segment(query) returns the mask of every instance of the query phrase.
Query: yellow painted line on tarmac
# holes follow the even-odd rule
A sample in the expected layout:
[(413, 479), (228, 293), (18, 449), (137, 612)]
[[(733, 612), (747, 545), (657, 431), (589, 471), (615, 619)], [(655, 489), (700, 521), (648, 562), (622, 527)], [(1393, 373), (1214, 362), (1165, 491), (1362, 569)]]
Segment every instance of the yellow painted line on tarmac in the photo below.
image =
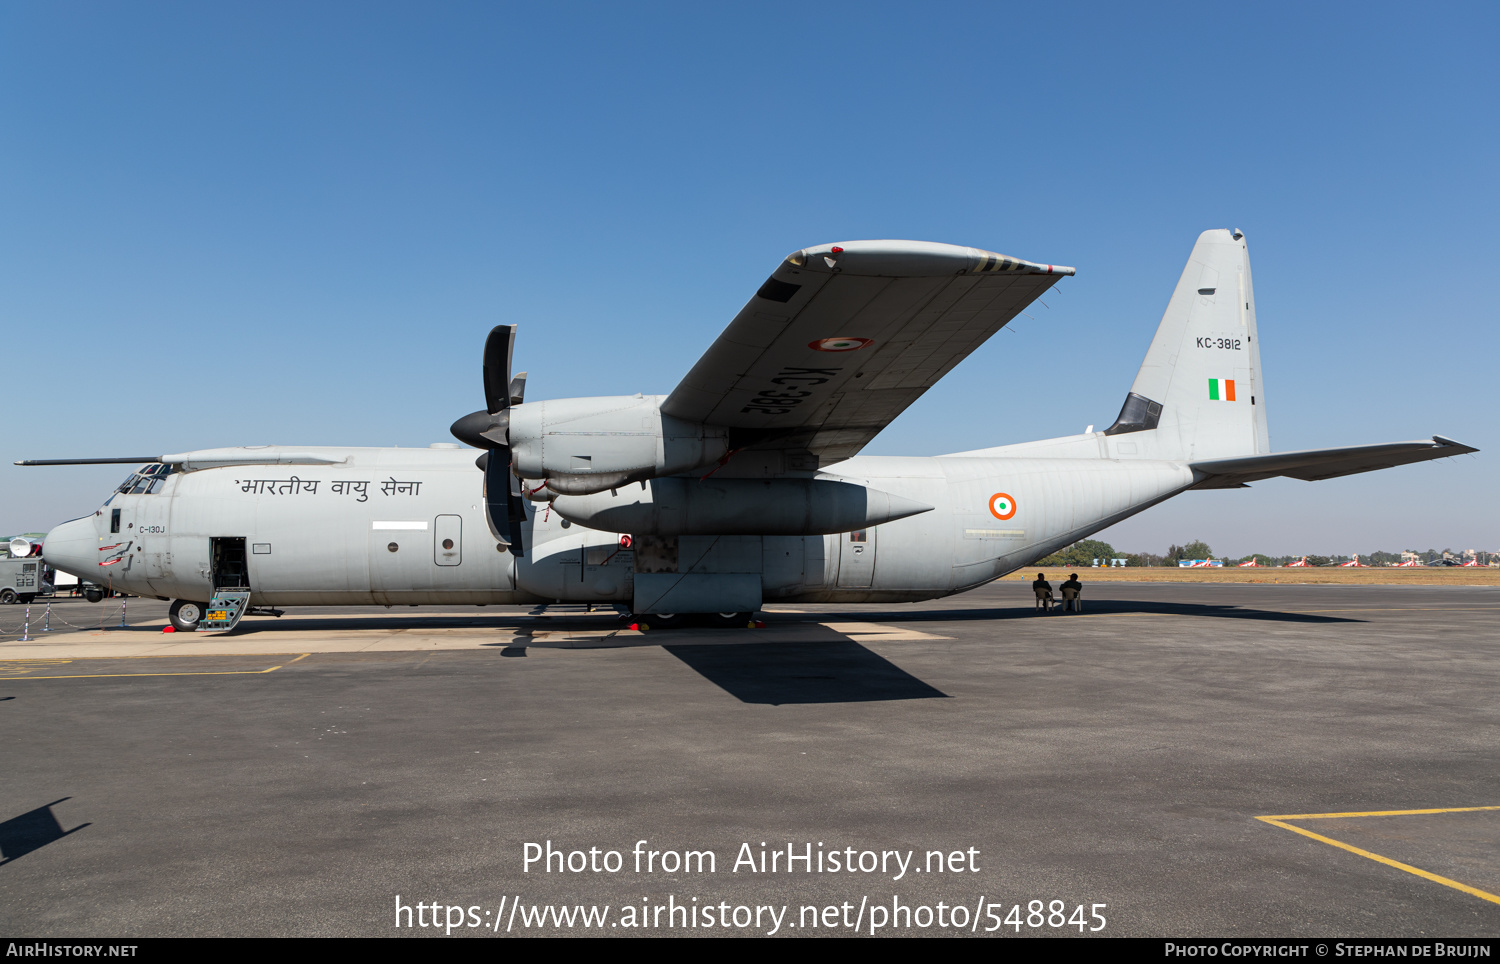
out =
[(130, 656), (96, 656), (70, 657), (0, 658), (0, 663), (13, 662), (35, 663), (42, 662), (70, 662), (80, 659), (141, 659), (164, 658), (184, 659), (191, 658), (271, 656), (298, 656), (299, 659), (312, 653), (288, 652), (254, 653), (188, 653), (142, 654)]
[(1472, 807), (1387, 811), (1376, 811), (1260, 816), (1256, 819), (1347, 851), (1397, 869), (1458, 890), (1499, 905), (1500, 896), (1383, 856), (1287, 823), (1284, 821), (1368, 817), (1422, 815), (1500, 810), (1500, 806)]
[[(197, 672), (112, 674), (84, 674), (53, 676), (26, 676), (4, 677), (6, 681), (50, 680), (61, 679), (157, 677), (216, 675), (261, 675), (277, 671), (312, 654), (303, 653), (288, 662), (262, 670), (248, 671), (219, 671)], [(162, 656), (110, 657), (93, 657), (99, 659), (184, 658), (209, 658), (224, 655), (291, 655), (289, 654), (199, 654), (195, 656), (183, 655), (175, 657)], [(14, 662), (27, 662), (19, 660)]]
[(11, 674), (20, 674), (30, 672), (35, 669), (66, 664), (72, 662), (72, 659), (50, 658), (37, 658), (33, 659), (11, 659), (2, 662), (17, 664), (12, 666), (0, 665), (0, 678), (10, 678)]
[(1500, 810), (1500, 806), (1472, 807), (1407, 810), (1350, 812), (1311, 814), (1274, 815), (1256, 818), (1264, 820), (1286, 820), (1331, 819), (1360, 817), (1383, 816), (1427, 815), (1443, 813), (1472, 812)]
[(1425, 612), (1429, 611), (1452, 612), (1473, 612), (1500, 611), (1500, 605), (1491, 607), (1468, 607), (1464, 608), (1446, 607), (1398, 608), (1367, 608), (1345, 609), (1293, 610), (1284, 612), (1299, 613), (1367, 612)]
[[(1452, 612), (1500, 612), (1500, 607), (1453, 608), (1449, 607), (1427, 607), (1429, 608), (1389, 609), (1355, 608), (1347, 609), (1291, 610), (1252, 610), (1256, 612), (1296, 614), (1398, 612), (1425, 612), (1429, 611)], [(1145, 611), (1089, 614), (1076, 612), (1056, 615), (1065, 615), (1069, 618), (1101, 618), (1131, 615), (1187, 617), (1201, 616), (1215, 618), (1219, 617), (1220, 613), (1172, 613)]]

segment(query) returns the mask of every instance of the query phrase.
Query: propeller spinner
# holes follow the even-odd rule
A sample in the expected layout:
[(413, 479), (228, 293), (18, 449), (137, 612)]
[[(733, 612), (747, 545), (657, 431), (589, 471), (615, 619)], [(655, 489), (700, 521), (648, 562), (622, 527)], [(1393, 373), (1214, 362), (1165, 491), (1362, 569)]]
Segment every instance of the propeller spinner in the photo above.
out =
[(483, 372), (486, 409), (474, 412), (455, 421), (450, 430), (457, 439), (485, 451), (477, 461), (484, 473), (484, 494), (487, 521), (494, 537), (517, 555), (523, 555), (522, 531), (525, 513), (520, 481), (511, 471), (512, 458), (509, 436), (509, 407), (523, 402), (526, 372), (512, 378), (510, 373), (516, 329), (513, 324), (494, 327), (486, 341), (483, 359)]

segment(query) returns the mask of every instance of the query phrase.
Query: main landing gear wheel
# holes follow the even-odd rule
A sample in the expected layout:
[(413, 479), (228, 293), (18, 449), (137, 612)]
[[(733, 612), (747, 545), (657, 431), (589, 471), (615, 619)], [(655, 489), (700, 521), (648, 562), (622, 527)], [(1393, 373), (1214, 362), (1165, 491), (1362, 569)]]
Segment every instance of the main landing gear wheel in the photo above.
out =
[(652, 628), (659, 629), (675, 628), (686, 624), (687, 618), (685, 614), (673, 613), (654, 613), (647, 616), (647, 622)]
[(182, 600), (175, 600), (171, 606), (169, 612), (169, 620), (174, 629), (181, 632), (192, 632), (196, 630), (203, 614), (204, 606), (200, 603)]
[(104, 597), (103, 591), (91, 589), (85, 591), (84, 596), (87, 601), (91, 603), (96, 603), (101, 602)]
[(716, 625), (725, 627), (744, 628), (753, 621), (754, 612), (728, 612), (714, 614), (713, 621)]

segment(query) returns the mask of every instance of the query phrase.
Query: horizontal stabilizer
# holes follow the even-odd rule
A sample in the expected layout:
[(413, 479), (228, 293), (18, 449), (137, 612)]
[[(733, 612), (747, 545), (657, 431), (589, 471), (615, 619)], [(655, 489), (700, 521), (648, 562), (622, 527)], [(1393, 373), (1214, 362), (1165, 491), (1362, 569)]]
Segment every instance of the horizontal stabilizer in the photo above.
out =
[(1479, 449), (1439, 436), (1435, 436), (1429, 441), (1412, 441), (1273, 454), (1269, 455), (1193, 462), (1189, 465), (1201, 479), (1193, 488), (1234, 488), (1251, 482), (1278, 476), (1315, 481), (1474, 452)]

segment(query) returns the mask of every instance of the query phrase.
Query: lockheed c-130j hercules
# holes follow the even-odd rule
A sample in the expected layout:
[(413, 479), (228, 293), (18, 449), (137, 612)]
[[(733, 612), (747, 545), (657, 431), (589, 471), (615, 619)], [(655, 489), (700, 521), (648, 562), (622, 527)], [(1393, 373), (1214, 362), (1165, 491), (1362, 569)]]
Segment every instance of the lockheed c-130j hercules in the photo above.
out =
[(482, 454), (449, 443), (427, 449), (262, 446), (214, 449), (128, 460), (51, 460), (145, 462), (95, 514), (54, 527), (43, 543), (48, 564), (121, 591), (171, 600), (177, 629), (229, 628), (251, 606), (610, 603), (665, 624), (690, 612), (742, 621), (767, 601), (849, 603), (925, 600), (975, 588), (1188, 489), (1236, 487), (1278, 475), (1314, 481), (1477, 450), (1445, 438), (1271, 454), (1251, 275), (1245, 238), (1237, 231), (1209, 230), (1199, 237), (1117, 419), (1104, 431), (932, 457), (870, 457), (857, 454), (879, 431), (975, 349), (1074, 268), (1023, 261), (975, 248), (911, 241), (859, 241), (801, 249), (784, 260), (670, 394), (524, 401), (525, 374), (511, 375), (514, 326), (494, 328), (482, 356), (485, 408), (455, 422), (451, 431)]

